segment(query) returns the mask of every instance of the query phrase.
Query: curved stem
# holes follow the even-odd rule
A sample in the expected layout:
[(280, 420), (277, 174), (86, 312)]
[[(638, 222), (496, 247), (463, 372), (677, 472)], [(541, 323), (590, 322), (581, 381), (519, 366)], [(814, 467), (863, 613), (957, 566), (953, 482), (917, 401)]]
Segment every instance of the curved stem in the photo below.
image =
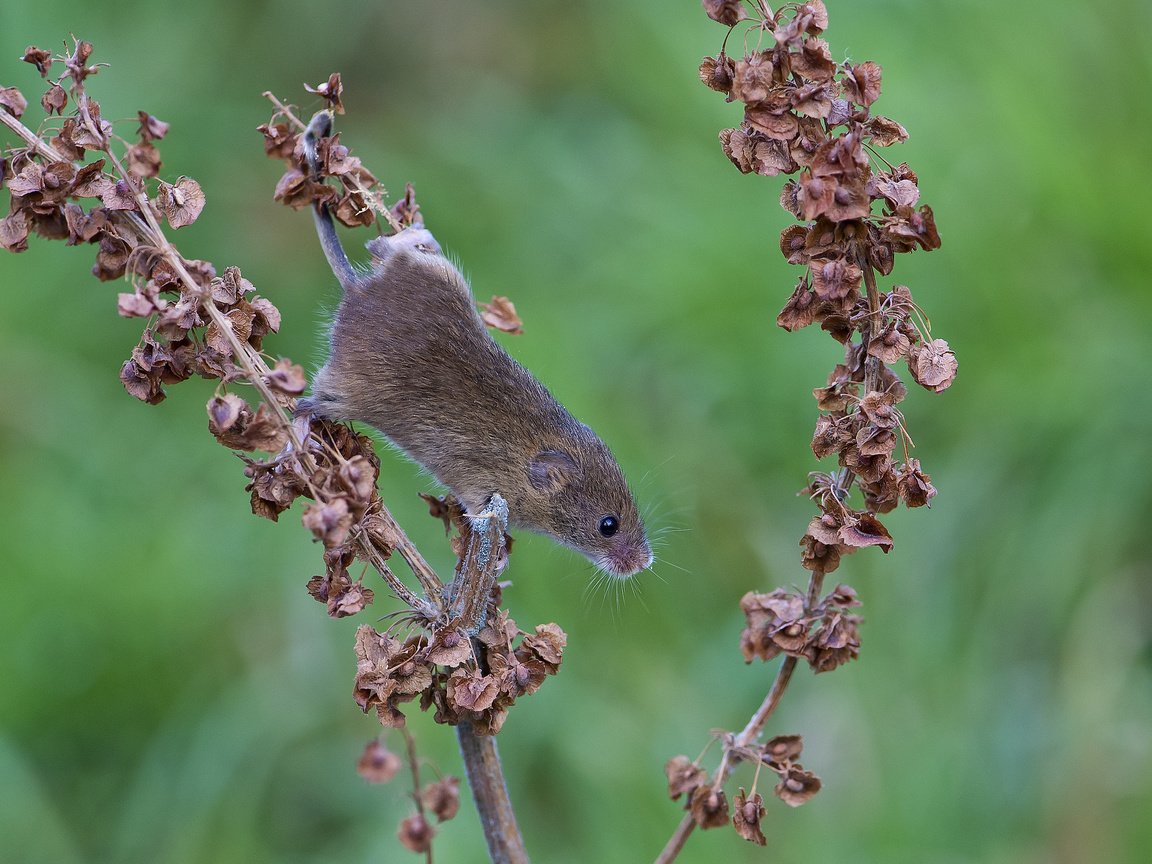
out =
[[(717, 788), (722, 786), (734, 769), (737, 760), (728, 759), (727, 754), (739, 748), (747, 746), (760, 736), (767, 721), (775, 711), (797, 665), (797, 658), (788, 655), (781, 664), (766, 697), (741, 732), (737, 735), (712, 780), (712, 787)], [(667, 864), (675, 860), (696, 827), (696, 823), (690, 814), (686, 814), (653, 864)], [(818, 570), (812, 572), (807, 591), (807, 606), (814, 606), (822, 590), (824, 573)]]
[(528, 858), (507, 790), (494, 736), (478, 736), (471, 724), (465, 722), (457, 725), (457, 735), (469, 785), (472, 791), (486, 839), (490, 858), (493, 864), (528, 864)]

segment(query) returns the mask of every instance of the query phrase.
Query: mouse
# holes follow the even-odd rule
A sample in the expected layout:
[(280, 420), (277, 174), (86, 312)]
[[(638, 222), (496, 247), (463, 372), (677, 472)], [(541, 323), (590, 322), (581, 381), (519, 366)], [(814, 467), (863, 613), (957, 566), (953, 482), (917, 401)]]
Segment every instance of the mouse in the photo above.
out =
[[(543, 534), (587, 557), (601, 571), (623, 580), (651, 566), (653, 554), (633, 495), (613, 454), (591, 428), (573, 417), (529, 371), (513, 359), (490, 335), (479, 314), (469, 284), (422, 223), (367, 242), (372, 261), (365, 267), (353, 267), (342, 247), (328, 205), (318, 200), (313, 207), (314, 222), (324, 254), (343, 291), (329, 334), (327, 360), (313, 378), (311, 394), (300, 401), (298, 411), (338, 421), (357, 421), (370, 425), (448, 488), (470, 513), (479, 513), (495, 492), (507, 500), (510, 525)], [(320, 180), (317, 142), (331, 133), (332, 113), (323, 110), (313, 118), (304, 135), (303, 150), (313, 179)]]

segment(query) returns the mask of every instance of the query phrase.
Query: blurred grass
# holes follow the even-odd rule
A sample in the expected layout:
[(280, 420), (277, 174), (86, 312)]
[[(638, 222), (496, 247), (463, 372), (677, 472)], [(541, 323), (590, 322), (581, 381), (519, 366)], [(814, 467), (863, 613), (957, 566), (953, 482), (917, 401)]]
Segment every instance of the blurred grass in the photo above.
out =
[[(711, 727), (739, 728), (762, 696), (772, 669), (742, 665), (736, 647), (743, 591), (802, 581), (795, 549), (809, 510), (793, 493), (814, 465), (806, 444), (816, 414), (809, 393), (836, 360), (835, 346), (820, 332), (783, 333), (773, 321), (796, 276), (776, 253), (778, 181), (740, 176), (721, 155), (715, 137), (738, 113), (695, 81), (696, 65), (724, 36), (693, 2), (336, 3), (121, 3), (104, 12), (74, 1), (0, 6), (0, 82), (38, 95), (36, 71), (16, 61), (28, 43), (54, 48), (70, 31), (93, 42), (106, 68), (91, 84), (108, 118), (146, 109), (172, 123), (164, 173), (194, 175), (209, 194), (205, 216), (177, 238), (183, 253), (237, 266), (283, 309), (286, 325), (269, 347), (304, 362), (319, 360), (319, 323), (335, 296), (306, 219), (269, 201), (278, 172), (252, 130), (271, 113), (258, 95), (265, 88), (313, 108), (298, 86), (342, 70), (347, 90), (346, 141), (394, 190), (413, 180), (430, 226), (471, 275), (476, 295), (510, 294), (529, 330), (506, 345), (615, 448), (667, 535), (658, 575), (640, 580), (643, 597), (586, 596), (587, 566), (539, 537), (519, 537), (508, 603), (522, 625), (557, 620), (571, 635), (564, 673), (514, 711), (500, 742), (528, 845), (539, 862), (632, 862), (652, 859), (680, 814), (662, 795), (664, 759), (701, 749)], [(824, 792), (803, 808), (769, 807), (767, 852), (720, 831), (694, 837), (681, 861), (1144, 862), (1152, 859), (1152, 671), (1148, 539), (1152, 457), (1150, 241), (1141, 192), (1152, 120), (1140, 97), (1152, 82), (1144, 39), (1152, 10), (1129, 0), (1098, 10), (971, 0), (948, 4), (830, 2), (833, 53), (884, 65), (881, 110), (913, 133), (898, 155), (912, 164), (942, 229), (943, 249), (898, 262), (898, 271), (960, 356), (960, 379), (944, 396), (914, 392), (905, 407), (920, 457), (942, 492), (931, 510), (892, 515), (893, 554), (854, 556), (836, 575), (859, 589), (867, 619), (862, 660), (832, 676), (798, 675), (770, 730), (805, 734), (805, 764), (824, 778)], [(352, 768), (374, 725), (349, 700), (354, 621), (330, 622), (303, 589), (320, 558), (291, 513), (278, 526), (248, 516), (240, 465), (205, 434), (206, 382), (183, 383), (156, 409), (125, 396), (116, 375), (140, 328), (115, 316), (115, 287), (90, 279), (91, 253), (36, 241), (25, 255), (0, 257), (0, 365), (5, 371), (0, 451), (0, 860), (18, 862), (329, 862), (414, 860), (393, 838), (407, 806), (402, 785), (366, 788)], [(380, 484), (400, 519), (441, 565), (448, 550), (414, 493), (429, 486), (414, 467), (389, 457)], [(438, 861), (484, 861), (471, 805), (437, 839)], [(445, 772), (460, 773), (450, 732), (413, 717), (422, 752)]]

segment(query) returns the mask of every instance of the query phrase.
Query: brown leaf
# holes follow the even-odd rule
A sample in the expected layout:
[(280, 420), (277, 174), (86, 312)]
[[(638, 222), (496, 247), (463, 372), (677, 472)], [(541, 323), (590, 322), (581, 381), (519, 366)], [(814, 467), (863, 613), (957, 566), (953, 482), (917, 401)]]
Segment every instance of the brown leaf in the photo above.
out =
[(744, 789), (740, 788), (738, 793), (734, 800), (733, 824), (738, 835), (749, 841), (761, 846), (766, 845), (766, 839), (760, 827), (760, 822), (765, 812), (762, 796), (758, 794), (747, 797)]
[(680, 755), (668, 760), (665, 766), (665, 772), (667, 779), (669, 797), (673, 800), (678, 799), (681, 795), (692, 792), (708, 781), (708, 774), (698, 765), (690, 760), (686, 756)]
[(101, 118), (99, 105), (95, 100), (89, 99), (79, 121), (72, 131), (72, 140), (76, 146), (88, 149), (105, 150), (109, 142), (109, 136), (112, 131), (112, 124)]
[(893, 543), (891, 536), (885, 527), (873, 516), (867, 513), (859, 513), (853, 521), (846, 522), (839, 530), (840, 543), (848, 547), (859, 548), (878, 546), (886, 553), (892, 549)]
[(567, 635), (556, 623), (543, 624), (535, 627), (535, 634), (526, 635), (522, 641), (520, 650), (525, 649), (529, 651), (537, 658), (544, 663), (550, 674), (555, 674), (562, 661), (563, 649), (567, 642)]
[(205, 343), (213, 349), (223, 354), (230, 355), (232, 351), (231, 342), (224, 331), (224, 326), (228, 326), (241, 343), (246, 342), (251, 334), (255, 312), (251, 305), (245, 302), (240, 302), (224, 315), (227, 325), (218, 325), (214, 320), (205, 332)]
[(138, 119), (139, 123), (138, 130), (142, 142), (146, 143), (155, 140), (163, 139), (169, 130), (169, 124), (160, 120), (144, 111), (138, 111)]
[(402, 759), (387, 749), (378, 739), (374, 739), (366, 745), (358, 761), (357, 772), (362, 778), (371, 783), (380, 784), (386, 783), (393, 779), (402, 767)]
[(702, 82), (711, 89), (728, 94), (732, 88), (734, 72), (734, 62), (722, 52), (716, 57), (706, 56), (701, 63), (699, 69), (699, 76)]
[(691, 795), (688, 808), (696, 825), (702, 829), (707, 829), (726, 826), (729, 821), (729, 808), (726, 796), (723, 790), (715, 790), (705, 784), (695, 789)]
[(73, 188), (71, 194), (77, 197), (101, 197), (113, 188), (115, 184), (115, 178), (102, 172), (105, 162), (103, 158), (82, 167), (75, 175)]
[(227, 394), (223, 396), (214, 396), (207, 404), (207, 412), (209, 416), (209, 429), (215, 437), (219, 437), (242, 421), (244, 425), (251, 419), (252, 413), (246, 402), (239, 396), (235, 394)]
[(936, 488), (932, 485), (930, 475), (922, 471), (919, 459), (910, 459), (897, 473), (897, 485), (900, 497), (909, 508), (924, 506), (930, 506), (930, 502), (937, 494)]
[(162, 164), (159, 152), (151, 143), (143, 142), (129, 146), (126, 155), (129, 171), (137, 177), (147, 178), (156, 177)]
[(709, 18), (730, 27), (742, 20), (746, 19), (748, 15), (741, 0), (703, 0), (703, 7)]
[(128, 211), (137, 210), (138, 206), (135, 195), (135, 191), (128, 180), (122, 179), (117, 181), (102, 194), (101, 199), (105, 209), (116, 211)]
[(833, 572), (839, 567), (841, 553), (839, 545), (830, 545), (822, 543), (806, 533), (801, 539), (800, 544), (802, 548), (801, 561), (803, 567), (811, 571), (819, 571), (826, 574)]
[(280, 358), (276, 363), (275, 368), (265, 377), (271, 388), (281, 393), (292, 396), (302, 394), (307, 386), (307, 380), (303, 369), (300, 365), (292, 363), (288, 358)]
[(548, 673), (543, 663), (538, 660), (523, 660), (515, 654), (510, 655), (490, 650), (488, 656), (491, 672), (499, 682), (503, 693), (513, 698), (534, 693), (539, 689)]
[(347, 538), (352, 525), (351, 513), (347, 502), (340, 497), (328, 503), (317, 502), (309, 505), (305, 510), (302, 519), (303, 523), (327, 549), (342, 545)]
[(781, 781), (775, 788), (775, 794), (789, 806), (798, 807), (815, 795), (821, 789), (821, 783), (818, 777), (810, 772), (802, 770), (799, 764), (788, 768), (787, 772), (781, 777)]
[(453, 776), (447, 776), (437, 782), (431, 783), (424, 787), (420, 794), (421, 800), (425, 808), (432, 811), (440, 822), (448, 821), (456, 815), (459, 809), (459, 779)]
[(489, 303), (479, 303), (482, 321), (489, 327), (510, 334), (519, 335), (523, 333), (522, 322), (516, 312), (514, 305), (507, 297), (494, 295)]
[(263, 136), (266, 155), (275, 158), (289, 159), (293, 157), (298, 137), (287, 123), (263, 124), (256, 128)]
[(913, 379), (927, 389), (937, 393), (947, 389), (955, 379), (958, 367), (957, 361), (946, 340), (935, 339), (930, 342), (914, 346), (909, 351), (907, 357), (908, 367)]
[(880, 96), (881, 80), (881, 66), (871, 61), (866, 61), (858, 65), (854, 66), (846, 64), (844, 68), (843, 82), (846, 96), (849, 100), (864, 107), (870, 106)]
[(180, 177), (173, 185), (161, 183), (157, 202), (160, 210), (164, 214), (172, 228), (177, 229), (193, 223), (202, 211), (205, 203), (205, 197), (198, 182), (188, 177)]
[(461, 667), (453, 670), (448, 679), (447, 696), (449, 704), (454, 708), (480, 712), (490, 708), (500, 693), (500, 684), (493, 675), (484, 675), (477, 669), (468, 669)]
[(5, 110), (18, 119), (22, 116), (27, 107), (27, 102), (19, 90), (13, 87), (9, 88), (4, 87), (0, 87), (0, 109)]
[(82, 159), (84, 155), (84, 148), (73, 142), (77, 127), (76, 118), (68, 117), (64, 121), (58, 134), (49, 139), (49, 143), (63, 158), (74, 161)]
[(882, 116), (877, 115), (872, 117), (864, 124), (871, 142), (875, 146), (885, 147), (908, 140), (908, 131), (898, 122)]
[(334, 209), (334, 214), (337, 220), (349, 227), (371, 226), (377, 217), (370, 206), (367, 199), (362, 191), (355, 189), (348, 192), (339, 199)]
[(430, 850), (432, 840), (436, 832), (432, 825), (419, 813), (415, 813), (401, 822), (397, 835), (401, 843), (408, 849), (417, 853), (425, 853)]
[(41, 105), (48, 116), (55, 114), (62, 115), (63, 109), (67, 106), (68, 100), (67, 93), (57, 83), (52, 83), (48, 91), (45, 92), (41, 99)]
[(46, 78), (49, 70), (53, 62), (52, 56), (49, 51), (32, 46), (28, 46), (22, 58), (23, 61), (35, 65), (41, 76)]
[(802, 77), (814, 82), (829, 82), (835, 73), (836, 65), (832, 58), (828, 43), (824, 40), (816, 38), (808, 38), (799, 52), (793, 53), (790, 57), (792, 71)]
[(118, 298), (117, 308), (119, 316), (126, 317), (149, 317), (157, 309), (148, 297), (138, 293), (119, 293)]
[(27, 240), (29, 232), (27, 217), (23, 211), (17, 211), (0, 220), (0, 246), (10, 252), (22, 252), (27, 250), (28, 246)]
[(328, 107), (337, 114), (345, 114), (341, 98), (343, 90), (340, 73), (332, 73), (327, 81), (314, 87), (305, 84), (304, 86), (307, 91), (318, 94), (326, 100)]
[(802, 735), (784, 735), (773, 737), (763, 747), (764, 761), (769, 764), (783, 765), (790, 762), (795, 762), (801, 754), (803, 746)]
[(268, 332), (278, 332), (281, 325), (281, 315), (277, 307), (264, 297), (253, 297), (250, 302), (254, 313), (251, 338), (263, 335)]
[(431, 663), (452, 668), (457, 667), (473, 656), (470, 641), (467, 637), (459, 628), (459, 621), (457, 620), (436, 630), (427, 649), (427, 659)]

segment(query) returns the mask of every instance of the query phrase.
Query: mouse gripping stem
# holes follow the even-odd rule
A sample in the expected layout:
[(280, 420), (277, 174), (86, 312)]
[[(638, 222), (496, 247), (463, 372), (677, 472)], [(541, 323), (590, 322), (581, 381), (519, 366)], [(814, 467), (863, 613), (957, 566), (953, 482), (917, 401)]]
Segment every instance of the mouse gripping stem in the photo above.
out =
[(485, 627), (493, 588), (507, 561), (505, 538), (509, 517), (507, 501), (495, 492), (480, 513), (468, 516), (471, 531), (467, 547), (455, 577), (446, 590), (449, 619), (460, 619), (462, 631), (471, 638)]
[[(314, 220), (318, 236), (325, 255), (331, 269), (346, 290), (358, 278), (340, 242), (328, 205), (318, 199), (314, 204)], [(305, 131), (303, 138), (304, 150), (311, 181), (322, 184), (321, 167), (318, 150), (318, 140), (330, 136), (333, 116), (331, 110), (316, 112)]]

